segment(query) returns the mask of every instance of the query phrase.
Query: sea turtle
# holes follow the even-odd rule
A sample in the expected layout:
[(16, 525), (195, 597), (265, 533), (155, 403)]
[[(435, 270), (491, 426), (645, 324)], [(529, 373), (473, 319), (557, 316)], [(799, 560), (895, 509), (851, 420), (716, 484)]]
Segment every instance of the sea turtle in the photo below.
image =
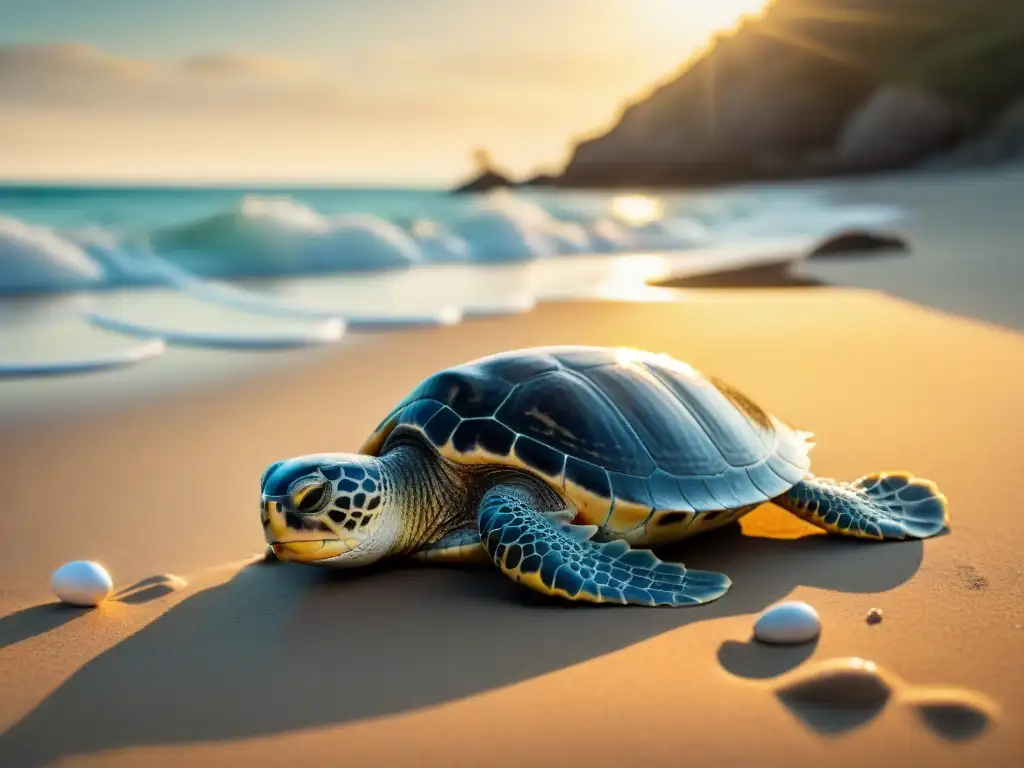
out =
[(385, 417), (356, 454), (310, 454), (270, 464), (261, 477), (261, 516), (266, 539), (279, 560), (343, 567), (359, 567), (392, 556), (442, 563), (491, 562), (511, 578), (542, 593), (586, 602), (674, 606), (706, 603), (723, 595), (732, 583), (726, 575), (662, 561), (648, 549), (729, 524), (768, 500), (830, 533), (877, 541), (931, 537), (946, 527), (948, 502), (933, 483), (902, 472), (873, 474), (845, 484), (809, 474), (810, 433), (798, 431), (768, 413), (731, 386), (669, 356), (636, 350), (585, 346), (557, 346), (516, 350), (484, 357), (442, 371), (425, 379)]

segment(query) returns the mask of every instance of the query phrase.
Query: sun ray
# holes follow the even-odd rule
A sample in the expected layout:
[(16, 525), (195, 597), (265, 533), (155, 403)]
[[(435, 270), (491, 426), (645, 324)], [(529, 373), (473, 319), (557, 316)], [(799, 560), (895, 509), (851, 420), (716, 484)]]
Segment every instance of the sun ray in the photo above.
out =
[(754, 29), (757, 33), (777, 40), (797, 48), (803, 49), (820, 57), (832, 60), (854, 68), (866, 71), (872, 71), (870, 66), (840, 51), (835, 50), (826, 45), (793, 32), (777, 29), (766, 23), (755, 25)]
[(718, 61), (716, 56), (710, 56), (705, 63), (706, 74), (705, 83), (708, 99), (708, 124), (712, 147), (717, 147), (718, 141), (717, 65)]
[(788, 9), (785, 13), (787, 19), (793, 19), (853, 24), (874, 25), (892, 27), (896, 26), (911, 27), (947, 24), (948, 19), (942, 17), (941, 14), (915, 15), (847, 9), (822, 9), (809, 6), (805, 8)]

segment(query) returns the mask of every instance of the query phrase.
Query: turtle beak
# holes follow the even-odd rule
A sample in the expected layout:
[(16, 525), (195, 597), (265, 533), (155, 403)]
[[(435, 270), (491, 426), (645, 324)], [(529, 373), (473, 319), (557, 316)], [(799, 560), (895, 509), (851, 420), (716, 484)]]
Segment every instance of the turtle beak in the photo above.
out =
[(260, 514), (265, 539), (270, 545), (285, 544), (290, 545), (309, 544), (317, 544), (322, 545), (324, 541), (338, 540), (338, 535), (328, 526), (312, 517), (301, 517), (284, 504), (284, 497), (263, 495), (261, 499)]

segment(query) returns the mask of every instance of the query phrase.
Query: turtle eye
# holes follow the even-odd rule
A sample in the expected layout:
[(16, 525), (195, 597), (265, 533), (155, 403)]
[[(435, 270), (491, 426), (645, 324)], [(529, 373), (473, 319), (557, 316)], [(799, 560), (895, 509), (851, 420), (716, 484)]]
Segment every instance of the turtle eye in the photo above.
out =
[(323, 481), (314, 481), (314, 482), (303, 484), (291, 492), (291, 500), (294, 507), (297, 512), (310, 512), (316, 509), (322, 502), (326, 493), (326, 483)]

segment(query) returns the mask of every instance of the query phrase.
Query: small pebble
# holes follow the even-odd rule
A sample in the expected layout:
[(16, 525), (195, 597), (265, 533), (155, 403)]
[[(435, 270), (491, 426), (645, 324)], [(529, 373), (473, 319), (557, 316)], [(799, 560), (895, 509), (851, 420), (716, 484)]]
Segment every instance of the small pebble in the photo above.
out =
[(808, 642), (816, 638), (821, 632), (821, 621), (819, 615), (811, 605), (801, 601), (788, 601), (768, 608), (756, 619), (754, 626), (754, 638), (762, 642), (773, 644), (798, 644)]
[(881, 609), (877, 608), (871, 608), (866, 615), (866, 622), (870, 625), (879, 624), (883, 618), (883, 613)]
[(55, 595), (63, 602), (79, 606), (97, 606), (109, 596), (113, 588), (113, 582), (107, 570), (100, 564), (90, 561), (72, 561), (56, 569), (51, 578), (51, 587)]
[(173, 574), (161, 574), (146, 581), (151, 585), (160, 587), (165, 591), (170, 592), (184, 589), (188, 586), (188, 582), (183, 578)]

